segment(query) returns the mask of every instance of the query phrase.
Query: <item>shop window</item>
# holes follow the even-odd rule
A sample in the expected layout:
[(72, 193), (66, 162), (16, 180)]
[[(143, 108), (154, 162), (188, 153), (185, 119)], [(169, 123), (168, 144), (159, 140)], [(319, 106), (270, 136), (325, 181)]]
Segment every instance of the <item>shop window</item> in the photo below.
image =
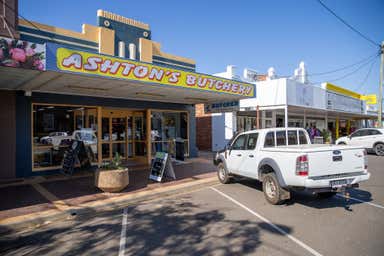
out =
[(288, 133), (288, 145), (296, 145), (298, 144), (297, 131), (295, 130), (289, 130)]
[(274, 132), (268, 132), (265, 138), (264, 148), (265, 147), (274, 147), (275, 145), (275, 141)]
[(286, 144), (286, 131), (279, 131), (277, 132), (276, 133), (276, 142), (277, 146), (285, 146)]
[(188, 114), (185, 112), (159, 112), (155, 111), (157, 112), (152, 112), (151, 125), (151, 131), (152, 153), (153, 155), (157, 152), (165, 152), (169, 153), (173, 158), (176, 154), (176, 141), (184, 142), (184, 155), (188, 156), (189, 154), (188, 147), (189, 149), (188, 132)]
[(265, 118), (272, 118), (272, 111), (265, 111)]
[(64, 106), (33, 104), (32, 132), (33, 136), (33, 169), (36, 170), (43, 168), (58, 168), (61, 166), (64, 154), (67, 149), (70, 140), (75, 139), (83, 141), (85, 145), (89, 147), (94, 155), (93, 160), (97, 160), (97, 110), (93, 108), (74, 106)]

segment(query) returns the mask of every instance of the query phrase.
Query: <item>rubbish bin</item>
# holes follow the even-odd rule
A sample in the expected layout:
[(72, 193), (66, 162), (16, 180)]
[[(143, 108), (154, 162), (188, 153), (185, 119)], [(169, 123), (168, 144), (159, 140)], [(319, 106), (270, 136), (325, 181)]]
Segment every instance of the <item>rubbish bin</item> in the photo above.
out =
[(176, 144), (176, 160), (184, 161), (184, 140), (183, 140), (180, 138), (176, 138), (175, 142)]

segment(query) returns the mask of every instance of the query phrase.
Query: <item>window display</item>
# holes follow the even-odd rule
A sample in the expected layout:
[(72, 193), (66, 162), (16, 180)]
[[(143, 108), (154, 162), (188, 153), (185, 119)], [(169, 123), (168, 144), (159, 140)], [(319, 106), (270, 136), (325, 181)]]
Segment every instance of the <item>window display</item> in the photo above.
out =
[(97, 111), (95, 108), (91, 108), (75, 106), (66, 106), (44, 105), (33, 104), (33, 168), (36, 169), (48, 167), (60, 167), (63, 159), (64, 153), (68, 146), (68, 142), (73, 139), (82, 140), (85, 145), (89, 145), (97, 160), (97, 126), (96, 122)]
[(152, 152), (153, 156), (157, 152), (165, 152), (169, 153), (174, 158), (176, 154), (176, 139), (184, 142), (184, 149), (185, 155), (189, 155), (188, 146), (188, 116), (186, 112), (152, 112), (151, 125), (151, 130)]

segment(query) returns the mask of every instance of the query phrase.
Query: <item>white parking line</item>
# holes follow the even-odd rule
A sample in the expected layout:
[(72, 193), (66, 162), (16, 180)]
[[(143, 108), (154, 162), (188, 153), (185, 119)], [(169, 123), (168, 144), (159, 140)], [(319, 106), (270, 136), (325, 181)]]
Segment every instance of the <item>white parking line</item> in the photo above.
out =
[(125, 252), (126, 235), (127, 223), (127, 208), (124, 208), (123, 215), (122, 224), (122, 228), (121, 232), (120, 241), (119, 256), (124, 256)]
[[(358, 202), (365, 203), (378, 208), (384, 209), (384, 206), (373, 203), (366, 201), (358, 199), (353, 197), (349, 197), (350, 200), (353, 200)], [(336, 194), (336, 196), (343, 198), (347, 198), (343, 195), (341, 194)]]
[(236, 204), (244, 209), (264, 222), (268, 224), (273, 228), (283, 235), (287, 237), (294, 242), (303, 248), (311, 253), (313, 255), (320, 256), (323, 254), (321, 254), (315, 250), (293, 236), (289, 234), (279, 227), (274, 224), (270, 221), (264, 217), (252, 210), (247, 207), (234, 199), (226, 194), (213, 187), (210, 188), (215, 191), (224, 197)]

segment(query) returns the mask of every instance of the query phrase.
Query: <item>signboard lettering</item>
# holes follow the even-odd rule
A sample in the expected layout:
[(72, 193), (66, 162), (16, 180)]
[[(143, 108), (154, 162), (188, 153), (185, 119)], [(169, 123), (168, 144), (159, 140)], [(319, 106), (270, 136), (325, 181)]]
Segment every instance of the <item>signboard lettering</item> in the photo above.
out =
[(56, 53), (57, 61), (56, 65), (59, 70), (68, 71), (78, 73), (83, 73), (116, 78), (161, 84), (170, 86), (194, 89), (204, 91), (210, 91), (237, 95), (241, 95), (247, 97), (254, 97), (254, 85), (242, 82), (234, 81), (208, 75), (184, 71), (135, 61), (107, 56), (63, 48), (58, 48)]
[(237, 111), (241, 108), (240, 107), (239, 101), (230, 101), (228, 102), (222, 102), (209, 104), (205, 104), (205, 113), (215, 113), (228, 112)]

